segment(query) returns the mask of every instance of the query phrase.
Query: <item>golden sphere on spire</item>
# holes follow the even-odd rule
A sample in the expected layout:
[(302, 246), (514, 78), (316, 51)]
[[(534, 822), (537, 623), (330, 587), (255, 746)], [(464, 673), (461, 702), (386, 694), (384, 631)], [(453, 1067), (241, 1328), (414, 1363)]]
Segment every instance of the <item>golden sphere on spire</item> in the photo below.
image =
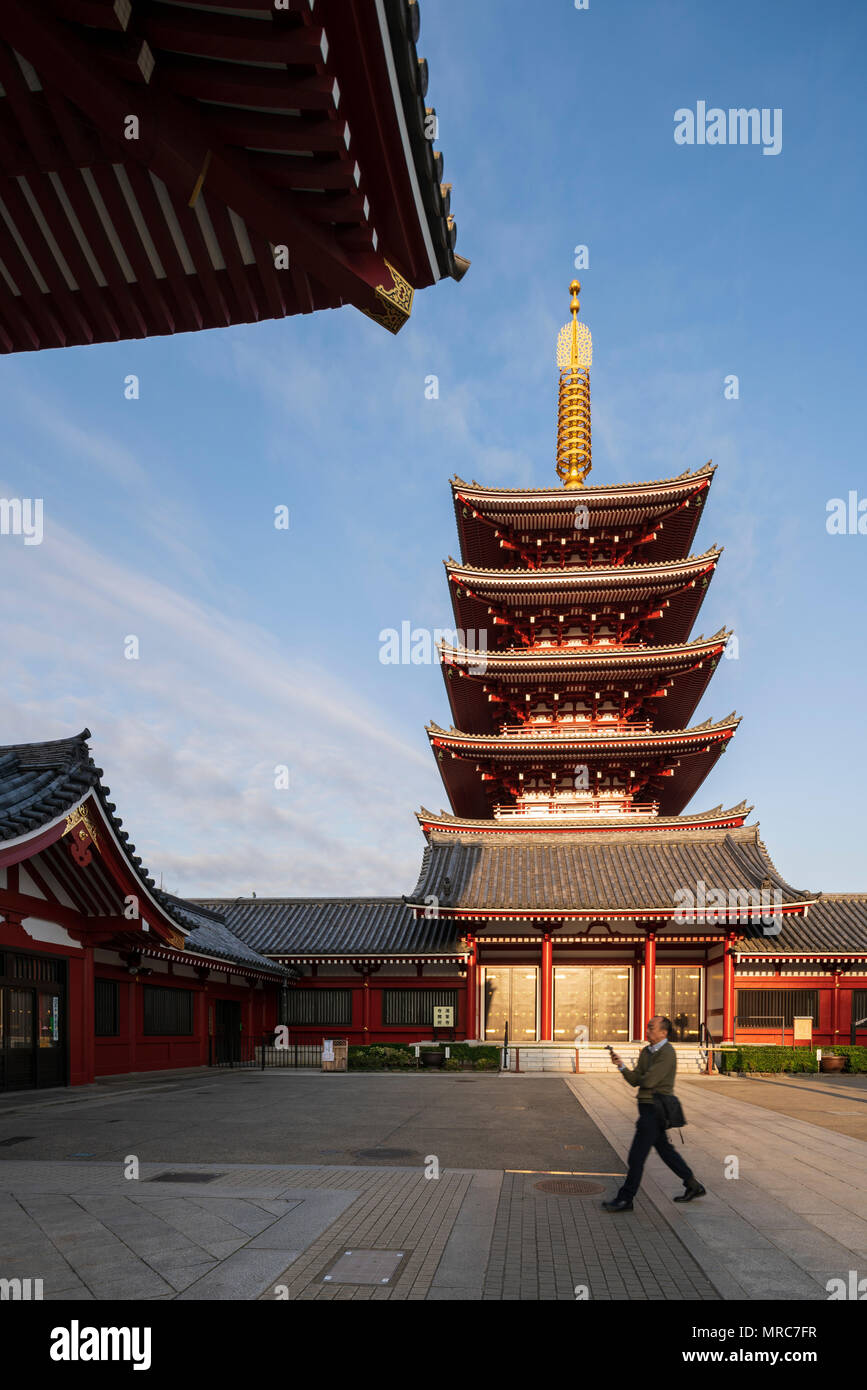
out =
[(580, 282), (576, 279), (571, 282), (570, 287), (570, 293), (574, 295), (580, 292), (581, 287)]
[(570, 308), (573, 315), (577, 314), (580, 308), (578, 297), (581, 288), (579, 280), (573, 280), (570, 285), (571, 303)]

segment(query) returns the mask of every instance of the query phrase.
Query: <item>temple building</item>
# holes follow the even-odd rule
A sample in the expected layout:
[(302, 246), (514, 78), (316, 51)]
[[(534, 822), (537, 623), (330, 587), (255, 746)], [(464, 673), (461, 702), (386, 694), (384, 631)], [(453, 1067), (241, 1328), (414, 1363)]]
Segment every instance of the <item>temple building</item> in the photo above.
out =
[(356, 1041), (429, 1038), (435, 1005), (454, 1007), (458, 1038), (552, 1048), (641, 1040), (649, 1015), (666, 1012), (682, 1045), (738, 1040), (792, 1042), (795, 1017), (810, 1018), (817, 1042), (848, 1041), (852, 1022), (867, 1017), (867, 895), (820, 894), (795, 887), (778, 874), (746, 805), (693, 812), (687, 808), (737, 732), (737, 715), (690, 723), (732, 634), (691, 635), (722, 551), (692, 549), (715, 472), (711, 464), (661, 482), (591, 484), (590, 331), (579, 319), (579, 284), (572, 282), (570, 319), (558, 337), (559, 397), (555, 457), (559, 486), (517, 489), (451, 481), (460, 556), (445, 563), (456, 633), (439, 653), (454, 725), (427, 728), (451, 810), (417, 815), (426, 843), (418, 884), (401, 900), (209, 902), (247, 943), (303, 975), (287, 991), (288, 1022), (301, 1033), (325, 1026)]
[(418, 0), (261, 0), (260, 4), (183, 3), (179, 0), (3, 0), (0, 16), (0, 350), (7, 353), (133, 339), (274, 319), (352, 304), (394, 334), (409, 320), (415, 292), (445, 279), (461, 279), (470, 262), (456, 253), (457, 233), (434, 107), (427, 105), (428, 65), (416, 49), (420, 25)]
[(453, 726), (427, 729), (451, 810), (417, 813), (425, 844), (418, 881), (406, 895), (387, 898), (236, 898), (186, 901), (160, 890), (137, 856), (90, 754), (88, 730), (73, 738), (0, 748), (0, 1088), (86, 1083), (98, 1076), (198, 1065), (270, 1036), (281, 1023), (297, 1041), (412, 1042), (431, 1038), (437, 1008), (449, 1010), (456, 1041), (511, 1043), (510, 1059), (590, 1060), (594, 1045), (636, 1043), (656, 1011), (671, 1016), (677, 1044), (698, 1056), (712, 1042), (793, 1043), (796, 1019), (807, 1022), (814, 1044), (867, 1042), (867, 894), (818, 893), (793, 886), (776, 870), (746, 803), (693, 812), (689, 805), (736, 734), (737, 715), (691, 723), (732, 634), (691, 636), (721, 551), (692, 552), (714, 473), (711, 464), (660, 482), (591, 484), (590, 339), (573, 282), (571, 317), (558, 339), (559, 405), (555, 460), (560, 485), (516, 490), (452, 480), (460, 557), (445, 566), (456, 627), (439, 652)]

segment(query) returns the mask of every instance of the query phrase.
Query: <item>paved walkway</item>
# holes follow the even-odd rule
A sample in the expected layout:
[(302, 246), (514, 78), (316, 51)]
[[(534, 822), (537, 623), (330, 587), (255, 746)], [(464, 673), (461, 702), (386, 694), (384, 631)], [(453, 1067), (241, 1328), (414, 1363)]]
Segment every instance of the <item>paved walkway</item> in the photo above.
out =
[[(734, 1079), (710, 1078), (679, 1087), (687, 1117), (685, 1157), (708, 1190), (708, 1196), (688, 1205), (670, 1203), (680, 1184), (654, 1154), (649, 1159), (640, 1198), (666, 1213), (679, 1237), (724, 1298), (827, 1300), (827, 1280), (848, 1277), (852, 1269), (867, 1277), (867, 1143), (737, 1098), (742, 1084)], [(617, 1152), (626, 1155), (635, 1121), (635, 1093), (617, 1078), (571, 1077), (567, 1083)]]
[[(191, 1106), (198, 1151), (214, 1161), (185, 1162), (165, 1137), (168, 1091), (117, 1092), (120, 1119), (110, 1096), (53, 1098), (9, 1112), (1, 1133), (26, 1128), (34, 1137), (50, 1115), (50, 1148), (70, 1150), (67, 1131), (90, 1130), (90, 1157), (41, 1160), (21, 1152), (33, 1139), (9, 1146), (0, 1167), (0, 1279), (43, 1279), (46, 1300), (189, 1299), (606, 1300), (825, 1299), (827, 1279), (867, 1274), (867, 1143), (737, 1099), (737, 1081), (702, 1079), (681, 1087), (688, 1117), (686, 1153), (710, 1194), (692, 1205), (672, 1204), (678, 1183), (653, 1155), (633, 1214), (610, 1216), (598, 1204), (618, 1188), (635, 1118), (635, 1095), (616, 1075), (559, 1078), (503, 1076), (465, 1090), (459, 1078), (419, 1078), (409, 1090), (396, 1078), (311, 1078), (311, 1088), (293, 1087), (307, 1119), (317, 1114), (321, 1130), (299, 1129), (297, 1145), (322, 1153), (358, 1106), (382, 1100), (383, 1114), (367, 1114), (366, 1142), (406, 1142), (401, 1163), (387, 1147), (372, 1161), (347, 1156), (360, 1140), (351, 1130), (342, 1140), (343, 1162), (237, 1162), (236, 1148), (257, 1148), (257, 1132), (248, 1125), (288, 1092), (280, 1081), (246, 1093), (243, 1080), (203, 1091), (198, 1077), (174, 1086), (168, 1111), (174, 1120)], [(108, 1157), (110, 1125), (134, 1124), (140, 1148), (149, 1150), (136, 1178), (126, 1178), (120, 1157)], [(539, 1189), (565, 1178), (602, 1189), (580, 1196)], [(245, 1093), (244, 1135), (225, 1123)], [(463, 1151), (489, 1158), (487, 1168), (453, 1164)], [(441, 1151), (440, 1177), (425, 1177), (425, 1156)], [(316, 1108), (315, 1095), (321, 1089), (329, 1104)], [(491, 1126), (487, 1142), (482, 1135), (489, 1107)], [(740, 1177), (725, 1177), (736, 1158)], [(173, 1153), (158, 1163), (151, 1150)]]

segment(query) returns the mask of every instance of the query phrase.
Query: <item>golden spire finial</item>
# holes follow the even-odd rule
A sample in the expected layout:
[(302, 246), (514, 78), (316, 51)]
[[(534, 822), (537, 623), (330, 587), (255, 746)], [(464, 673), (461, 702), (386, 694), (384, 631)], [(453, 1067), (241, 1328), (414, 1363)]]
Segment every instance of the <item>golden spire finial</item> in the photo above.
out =
[(592, 363), (592, 339), (588, 325), (578, 322), (580, 282), (574, 279), (570, 285), (572, 319), (559, 333), (557, 347), (557, 362), (560, 372), (556, 468), (566, 488), (582, 487), (591, 468), (591, 435), (589, 369)]

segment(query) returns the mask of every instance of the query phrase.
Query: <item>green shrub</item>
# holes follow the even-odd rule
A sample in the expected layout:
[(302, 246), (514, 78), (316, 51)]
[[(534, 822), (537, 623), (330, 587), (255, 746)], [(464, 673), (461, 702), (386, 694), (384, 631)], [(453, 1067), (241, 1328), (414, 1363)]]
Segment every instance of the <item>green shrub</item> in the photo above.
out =
[(415, 1067), (415, 1058), (409, 1046), (405, 1044), (396, 1043), (389, 1045), (352, 1046), (348, 1050), (348, 1067), (353, 1070), (377, 1070), (406, 1069)]
[(446, 1059), (444, 1066), (444, 1070), (451, 1071), (463, 1071), (464, 1067), (464, 1063), (458, 1058), (450, 1057)]
[[(815, 1049), (806, 1047), (788, 1047), (768, 1045), (740, 1045), (713, 1053), (721, 1074), (743, 1073), (817, 1073), (819, 1068)], [(867, 1072), (867, 1047), (834, 1044), (833, 1048), (822, 1048), (824, 1056), (832, 1052), (847, 1059), (846, 1072)]]
[(495, 1045), (474, 1045), (463, 1042), (450, 1044), (450, 1055), (463, 1061), (475, 1062), (483, 1058), (489, 1058), (499, 1065), (500, 1048)]
[(474, 1069), (480, 1071), (492, 1071), (498, 1069), (498, 1061), (489, 1057), (482, 1057), (474, 1062)]
[(867, 1072), (867, 1046), (859, 1045), (844, 1045), (835, 1043), (833, 1049), (836, 1054), (847, 1057), (846, 1071), (852, 1073), (862, 1073)]

